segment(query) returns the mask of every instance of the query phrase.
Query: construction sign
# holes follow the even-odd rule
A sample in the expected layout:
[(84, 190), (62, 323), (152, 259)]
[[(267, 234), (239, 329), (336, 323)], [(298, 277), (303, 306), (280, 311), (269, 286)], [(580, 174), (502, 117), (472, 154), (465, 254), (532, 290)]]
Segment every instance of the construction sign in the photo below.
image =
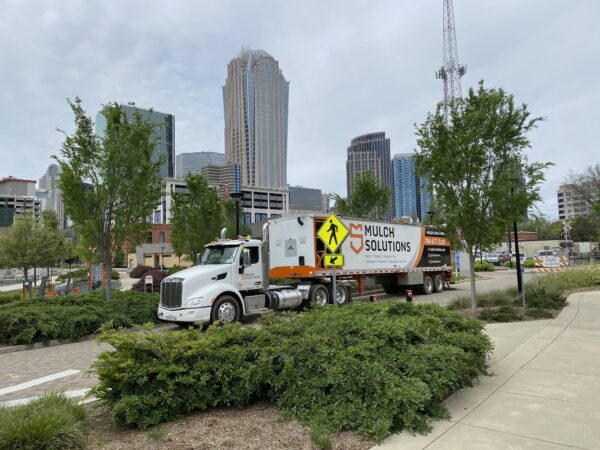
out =
[(331, 213), (324, 223), (322, 225), (317, 232), (317, 236), (320, 238), (331, 253), (335, 253), (349, 234), (349, 230), (335, 214)]
[(343, 267), (344, 263), (344, 256), (341, 254), (325, 254), (324, 257), (324, 266), (327, 267)]

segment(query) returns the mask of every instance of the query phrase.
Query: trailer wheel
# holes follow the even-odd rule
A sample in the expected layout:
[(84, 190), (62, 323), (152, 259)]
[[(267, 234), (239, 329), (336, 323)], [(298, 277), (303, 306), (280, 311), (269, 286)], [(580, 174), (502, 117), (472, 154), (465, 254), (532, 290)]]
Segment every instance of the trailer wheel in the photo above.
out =
[(336, 301), (338, 305), (343, 305), (348, 304), (351, 300), (351, 292), (349, 288), (347, 286), (338, 284), (337, 286), (336, 284)]
[(423, 279), (423, 284), (422, 291), (424, 295), (429, 295), (433, 293), (434, 287), (434, 285), (432, 277), (428, 275), (425, 275)]
[(316, 307), (323, 307), (329, 303), (329, 291), (324, 285), (320, 284), (314, 284), (310, 286), (309, 294), (310, 302), (311, 306)]
[(433, 288), (434, 292), (438, 293), (443, 291), (444, 285), (444, 280), (442, 275), (438, 274), (434, 276), (433, 283)]
[(238, 302), (230, 295), (222, 295), (213, 305), (211, 317), (211, 322), (219, 321), (222, 324), (230, 324), (239, 321), (240, 313)]

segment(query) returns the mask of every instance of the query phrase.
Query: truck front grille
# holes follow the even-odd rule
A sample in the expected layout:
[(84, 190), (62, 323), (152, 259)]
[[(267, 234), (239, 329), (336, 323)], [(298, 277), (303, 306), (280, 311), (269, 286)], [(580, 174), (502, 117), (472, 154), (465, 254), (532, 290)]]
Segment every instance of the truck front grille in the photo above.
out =
[(160, 294), (160, 303), (163, 307), (172, 309), (176, 308), (180, 308), (182, 305), (182, 280), (177, 278), (169, 278), (162, 281), (161, 285)]

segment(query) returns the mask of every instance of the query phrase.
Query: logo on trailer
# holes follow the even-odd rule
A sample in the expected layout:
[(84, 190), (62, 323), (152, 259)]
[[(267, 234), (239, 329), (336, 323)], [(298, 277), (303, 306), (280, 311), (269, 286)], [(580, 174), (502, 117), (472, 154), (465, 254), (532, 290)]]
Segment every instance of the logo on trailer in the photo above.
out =
[(342, 244), (350, 232), (343, 222), (332, 212), (316, 233), (317, 235), (331, 252), (335, 254), (337, 250)]
[[(357, 255), (361, 252), (364, 247), (364, 243), (363, 224), (356, 224), (350, 223), (350, 237), (351, 239), (350, 243), (350, 247)], [(355, 240), (357, 240), (360, 244), (355, 247)], [(354, 231), (356, 230), (360, 230), (360, 233)]]

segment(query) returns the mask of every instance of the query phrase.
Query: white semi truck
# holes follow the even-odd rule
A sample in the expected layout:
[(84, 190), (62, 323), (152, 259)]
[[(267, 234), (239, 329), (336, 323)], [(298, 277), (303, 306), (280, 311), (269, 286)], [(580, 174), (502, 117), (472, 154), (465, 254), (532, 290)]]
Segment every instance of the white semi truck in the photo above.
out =
[[(247, 315), (255, 314), (271, 309), (290, 309), (312, 305), (320, 306), (333, 302), (333, 294), (338, 305), (351, 301), (350, 282), (355, 281), (361, 294), (366, 277), (374, 277), (387, 293), (397, 293), (404, 289), (416, 288), (425, 294), (442, 291), (452, 274), (450, 243), (439, 230), (421, 225), (390, 223), (347, 218), (340, 219), (347, 232), (347, 237), (337, 251), (343, 258), (343, 266), (336, 269), (336, 292), (333, 293), (332, 268), (325, 266), (324, 261), (330, 252), (316, 234), (328, 217), (313, 215), (270, 219), (263, 227), (263, 239), (220, 239), (206, 245), (198, 265), (176, 273), (164, 279), (161, 284), (158, 316), (161, 320), (182, 324), (214, 322), (232, 323)], [(269, 286), (269, 279), (293, 280), (286, 286)]]

